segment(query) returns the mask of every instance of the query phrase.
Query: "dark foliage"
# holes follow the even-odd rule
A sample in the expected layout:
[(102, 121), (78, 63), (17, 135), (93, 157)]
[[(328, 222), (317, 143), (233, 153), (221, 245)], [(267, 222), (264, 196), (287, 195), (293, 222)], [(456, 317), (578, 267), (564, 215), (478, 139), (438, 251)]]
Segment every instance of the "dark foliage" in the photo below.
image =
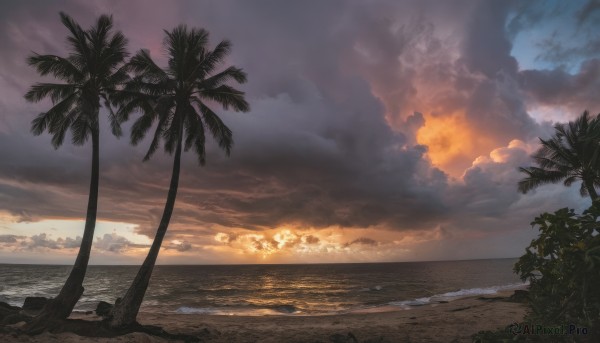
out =
[(544, 213), (536, 218), (531, 224), (539, 228), (540, 235), (531, 242), (525, 253), (515, 265), (515, 270), (523, 280), (529, 280), (530, 284), (528, 302), (532, 310), (526, 320), (549, 327), (572, 324), (589, 329), (589, 334), (578, 338), (584, 341), (597, 336), (600, 328), (600, 277), (600, 223), (597, 219), (600, 215), (600, 201), (596, 201), (589, 209), (578, 215), (572, 209), (564, 208), (552, 213)]
[(593, 200), (598, 197), (595, 187), (600, 187), (600, 119), (598, 115), (593, 118), (586, 110), (579, 118), (566, 124), (556, 124), (555, 133), (549, 140), (540, 139), (541, 146), (532, 156), (536, 165), (518, 169), (527, 176), (518, 183), (518, 190), (525, 193), (543, 184), (563, 182), (565, 186), (569, 186), (575, 182), (582, 181), (580, 192), (582, 196), (589, 195)]

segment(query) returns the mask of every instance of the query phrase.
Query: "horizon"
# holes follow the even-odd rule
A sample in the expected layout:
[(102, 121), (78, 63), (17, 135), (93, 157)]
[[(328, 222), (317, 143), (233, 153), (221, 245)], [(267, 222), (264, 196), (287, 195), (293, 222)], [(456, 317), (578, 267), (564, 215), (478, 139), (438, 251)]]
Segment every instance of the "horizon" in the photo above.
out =
[[(550, 137), (555, 123), (572, 121), (585, 110), (600, 114), (600, 60), (600, 9), (583, 0), (565, 3), (557, 1), (531, 3), (462, 1), (451, 3), (411, 1), (343, 1), (294, 3), (227, 1), (217, 2), (156, 2), (98, 0), (87, 2), (65, 0), (0, 4), (0, 41), (5, 50), (0, 55), (0, 240), (0, 263), (70, 265), (75, 258), (83, 232), (90, 174), (91, 144), (73, 146), (69, 134), (60, 148), (53, 150), (49, 134), (34, 136), (30, 131), (31, 120), (50, 107), (50, 101), (29, 103), (22, 97), (34, 83), (57, 81), (40, 75), (25, 62), (32, 53), (67, 55), (67, 31), (58, 18), (61, 10), (88, 28), (100, 14), (112, 14), (115, 28), (127, 36), (130, 55), (145, 48), (161, 68), (166, 65), (163, 30), (183, 24), (209, 31), (211, 49), (224, 38), (232, 42), (231, 52), (220, 70), (230, 65), (244, 69), (249, 82), (240, 86), (252, 110), (246, 114), (214, 107), (215, 111), (232, 130), (235, 143), (228, 158), (210, 136), (207, 140), (205, 167), (200, 167), (193, 152), (184, 153), (175, 208), (157, 265), (223, 265), (377, 263), (427, 262), (514, 258), (523, 254), (528, 243), (539, 233), (529, 225), (538, 214), (568, 207), (580, 212), (592, 203), (579, 195), (578, 186), (547, 185), (523, 195), (517, 191), (517, 182), (524, 176), (516, 168), (533, 164), (530, 156), (539, 146), (539, 138)], [(141, 161), (150, 143), (148, 136), (137, 146), (129, 145), (129, 132), (137, 113), (123, 127), (123, 138), (112, 137), (105, 108), (100, 111), (100, 178), (98, 212), (90, 265), (139, 265), (147, 253), (159, 223), (168, 190), (172, 158), (160, 148), (148, 162)]]
[[(304, 263), (299, 262), (297, 263), (249, 263), (233, 264), (229, 263), (213, 264), (156, 264), (156, 266), (279, 266), (302, 265), (328, 265), (351, 264), (386, 264), (409, 263), (447, 262), (478, 261), (513, 259), (517, 259), (520, 257), (502, 257), (500, 258), (480, 258), (472, 259), (450, 260), (435, 260), (413, 261), (390, 261), (368, 262), (338, 262), (330, 263), (326, 262)], [(34, 263), (36, 264), (28, 263), (0, 263), (0, 265), (19, 265), (42, 266), (64, 266), (69, 267), (73, 264), (54, 264)], [(89, 266), (107, 267), (108, 266), (140, 267), (139, 265), (131, 264), (91, 264), (90, 262)]]

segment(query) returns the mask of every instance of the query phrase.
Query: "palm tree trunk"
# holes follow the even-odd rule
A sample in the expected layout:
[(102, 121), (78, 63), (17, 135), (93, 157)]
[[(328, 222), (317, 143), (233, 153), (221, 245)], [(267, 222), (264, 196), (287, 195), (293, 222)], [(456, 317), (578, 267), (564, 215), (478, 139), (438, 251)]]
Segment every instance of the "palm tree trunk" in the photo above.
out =
[(586, 180), (585, 183), (585, 185), (592, 200), (592, 202), (593, 202), (598, 199), (598, 195), (595, 189), (594, 184), (592, 180)]
[(182, 133), (180, 130), (177, 146), (175, 153), (170, 186), (161, 221), (157, 230), (155, 238), (148, 254), (126, 294), (121, 301), (116, 302), (112, 313), (112, 317), (110, 321), (110, 326), (114, 328), (125, 327), (134, 324), (149, 283), (160, 249), (163, 240), (167, 230), (174, 207), (178, 188), (180, 169), (180, 161), (182, 149)]
[(97, 212), (99, 180), (99, 130), (97, 126), (92, 132), (92, 169), (85, 227), (82, 240), (76, 260), (68, 278), (57, 297), (48, 301), (42, 310), (24, 329), (31, 333), (41, 332), (45, 329), (51, 327), (56, 320), (65, 319), (70, 315), (74, 307), (80, 298), (84, 291), (82, 284), (86, 273), (93, 241)]

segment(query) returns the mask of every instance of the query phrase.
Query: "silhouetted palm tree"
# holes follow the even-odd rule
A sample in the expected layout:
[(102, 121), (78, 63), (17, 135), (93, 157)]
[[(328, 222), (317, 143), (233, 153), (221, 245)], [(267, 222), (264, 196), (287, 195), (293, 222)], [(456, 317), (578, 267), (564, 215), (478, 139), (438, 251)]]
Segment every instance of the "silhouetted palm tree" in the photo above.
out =
[(566, 187), (577, 181), (582, 181), (580, 192), (582, 196), (589, 195), (592, 200), (599, 198), (595, 187), (600, 186), (600, 116), (591, 117), (586, 110), (581, 116), (567, 124), (555, 124), (555, 133), (550, 139), (546, 140), (539, 138), (542, 146), (532, 156), (537, 167), (518, 168), (528, 176), (518, 182), (518, 189), (524, 193), (544, 184), (563, 182)]
[(189, 29), (185, 26), (179, 26), (170, 32), (166, 31), (165, 46), (168, 52), (168, 67), (164, 70), (155, 64), (146, 50), (139, 51), (130, 61), (131, 70), (137, 75), (128, 84), (120, 100), (119, 116), (126, 120), (129, 114), (135, 110), (142, 111), (142, 116), (132, 125), (131, 140), (133, 145), (139, 143), (153, 124), (157, 122), (152, 141), (144, 160), (148, 160), (157, 149), (162, 138), (165, 150), (174, 156), (170, 186), (163, 214), (150, 250), (131, 285), (122, 300), (117, 302), (113, 310), (110, 324), (113, 328), (127, 326), (134, 323), (148, 285), (160, 248), (168, 227), (175, 203), (179, 180), (181, 153), (193, 147), (201, 165), (205, 164), (205, 131), (207, 127), (220, 146), (229, 155), (233, 144), (232, 132), (209, 106), (210, 102), (220, 104), (223, 108), (246, 112), (249, 108), (243, 93), (226, 84), (231, 79), (243, 84), (246, 80), (246, 75), (241, 69), (229, 67), (220, 72), (213, 74), (230, 50), (230, 42), (221, 41), (212, 51), (207, 49), (208, 39), (208, 32), (202, 29)]
[[(102, 100), (107, 106), (109, 100), (117, 91), (117, 86), (127, 80), (128, 76), (123, 66), (127, 55), (126, 48), (127, 40), (121, 32), (112, 30), (112, 17), (101, 15), (90, 29), (84, 30), (69, 16), (61, 12), (60, 17), (62, 22), (68, 29), (70, 34), (67, 38), (70, 49), (67, 57), (35, 54), (28, 58), (28, 63), (35, 68), (42, 76), (51, 75), (65, 83), (38, 83), (32, 86), (25, 96), (28, 101), (36, 102), (49, 97), (53, 105), (48, 111), (40, 114), (32, 121), (31, 131), (37, 136), (46, 131), (52, 135), (52, 145), (57, 149), (63, 142), (66, 134), (70, 129), (73, 145), (83, 145), (91, 136), (92, 146), (92, 170), (85, 227), (79, 252), (69, 276), (57, 297), (48, 303), (40, 314), (29, 326), (30, 330), (40, 329), (47, 320), (67, 318), (84, 291), (82, 284), (86, 272), (93, 240), (97, 210), (99, 174), (99, 111)], [(117, 137), (122, 133), (116, 115), (109, 108), (112, 131)]]

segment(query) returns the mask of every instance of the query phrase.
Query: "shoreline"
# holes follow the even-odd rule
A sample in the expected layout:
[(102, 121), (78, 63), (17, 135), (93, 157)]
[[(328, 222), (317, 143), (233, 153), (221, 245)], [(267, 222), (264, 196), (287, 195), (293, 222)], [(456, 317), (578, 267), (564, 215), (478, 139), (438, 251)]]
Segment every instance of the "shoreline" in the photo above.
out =
[[(516, 290), (523, 290), (529, 288), (529, 283), (519, 283), (485, 287), (464, 289), (406, 300), (396, 301), (374, 305), (358, 306), (341, 310), (333, 311), (305, 312), (301, 310), (296, 310), (294, 306), (285, 304), (269, 307), (249, 309), (241, 307), (203, 307), (181, 306), (174, 310), (165, 311), (157, 310), (150, 310), (142, 308), (140, 312), (151, 314), (172, 315), (170, 314), (193, 315), (258, 317), (263, 316), (288, 316), (292, 317), (333, 316), (338, 315), (371, 313), (390, 312), (410, 310), (424, 306), (450, 302), (468, 298), (488, 296), (493, 296), (506, 293), (510, 295)], [(83, 315), (93, 310), (89, 309), (87, 310), (74, 310), (73, 315)]]
[[(521, 321), (526, 313), (525, 304), (506, 301), (513, 291), (506, 290), (491, 294), (461, 298), (446, 302), (429, 304), (406, 309), (384, 312), (349, 313), (332, 315), (283, 315), (249, 316), (162, 313), (141, 313), (138, 317), (139, 322), (145, 325), (155, 325), (163, 327), (168, 332), (194, 335), (200, 337), (201, 341), (218, 343), (233, 342), (354, 342), (353, 337), (359, 342), (471, 342), (471, 336), (482, 330), (493, 330), (504, 327), (515, 321)], [(168, 342), (170, 341), (140, 333), (135, 333), (113, 338), (92, 338), (79, 336), (72, 333), (52, 334), (47, 332), (37, 336), (30, 337), (24, 335), (0, 334), (0, 341), (7, 342), (132, 342)], [(97, 316), (77, 313), (70, 317), (75, 319), (98, 320)]]

